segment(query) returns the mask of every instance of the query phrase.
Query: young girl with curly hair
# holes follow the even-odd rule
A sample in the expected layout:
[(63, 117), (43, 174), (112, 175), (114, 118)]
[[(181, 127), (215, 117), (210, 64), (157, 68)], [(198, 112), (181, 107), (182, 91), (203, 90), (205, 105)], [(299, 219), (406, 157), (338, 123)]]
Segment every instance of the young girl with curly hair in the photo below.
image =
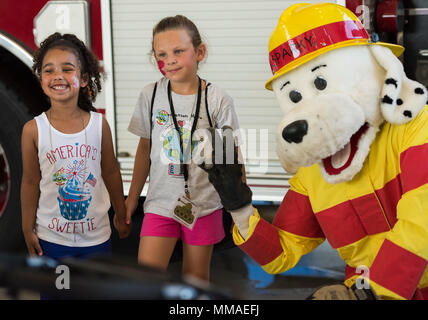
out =
[(130, 224), (126, 222), (122, 181), (118, 165), (114, 153), (110, 128), (106, 120), (96, 110), (92, 104), (101, 88), (99, 68), (97, 59), (87, 47), (75, 35), (54, 33), (42, 42), (39, 50), (35, 53), (33, 69), (40, 80), (42, 89), (49, 101), (49, 109), (25, 124), (22, 134), (22, 147), (23, 173), (21, 189), (22, 217), (22, 225), (25, 241), (30, 255), (44, 255), (57, 259), (68, 257), (87, 257), (94, 254), (110, 253), (111, 249), (110, 239), (111, 231), (108, 213), (111, 203), (115, 212), (114, 223), (120, 237), (127, 237), (131, 230)]

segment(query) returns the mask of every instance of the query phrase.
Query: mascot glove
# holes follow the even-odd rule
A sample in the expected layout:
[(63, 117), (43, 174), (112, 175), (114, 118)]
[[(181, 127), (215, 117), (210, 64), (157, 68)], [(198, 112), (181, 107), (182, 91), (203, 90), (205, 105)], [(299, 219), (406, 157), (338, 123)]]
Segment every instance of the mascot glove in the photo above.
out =
[(350, 288), (345, 285), (341, 283), (332, 285), (324, 286), (318, 289), (305, 300), (377, 300), (379, 299), (375, 293), (371, 288), (365, 289), (358, 289), (355, 284)]
[(232, 128), (228, 127), (224, 127), (220, 129), (222, 136), (213, 128), (208, 128), (209, 136), (211, 143), (211, 150), (203, 149), (208, 152), (208, 156), (203, 163), (199, 165), (202, 169), (208, 173), (209, 180), (219, 194), (222, 204), (227, 211), (237, 210), (244, 207), (252, 202), (252, 193), (247, 184), (242, 181), (242, 164), (238, 162), (237, 148), (235, 147), (234, 138), (232, 132)]

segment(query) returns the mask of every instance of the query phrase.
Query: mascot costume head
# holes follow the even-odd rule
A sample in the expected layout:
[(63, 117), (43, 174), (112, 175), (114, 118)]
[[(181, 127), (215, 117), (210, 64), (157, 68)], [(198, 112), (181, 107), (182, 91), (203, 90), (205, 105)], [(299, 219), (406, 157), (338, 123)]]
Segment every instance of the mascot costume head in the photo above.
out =
[(329, 183), (337, 183), (351, 180), (360, 170), (368, 154), (370, 146), (384, 120), (393, 124), (402, 124), (411, 120), (417, 115), (427, 100), (426, 89), (419, 83), (408, 79), (398, 58), (404, 50), (401, 46), (379, 42), (372, 42), (363, 26), (354, 14), (345, 8), (338, 5), (327, 3), (323, 4), (297, 4), (290, 7), (282, 14), (269, 42), (269, 58), (273, 76), (266, 84), (266, 88), (274, 91), (284, 114), (277, 131), (277, 153), (285, 170), (294, 174), (299, 167), (319, 164), (324, 179)]

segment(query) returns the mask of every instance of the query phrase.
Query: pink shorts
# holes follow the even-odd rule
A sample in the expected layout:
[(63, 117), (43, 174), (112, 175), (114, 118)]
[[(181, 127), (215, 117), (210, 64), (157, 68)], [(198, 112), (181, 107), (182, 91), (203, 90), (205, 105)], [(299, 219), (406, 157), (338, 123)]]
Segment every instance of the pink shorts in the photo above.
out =
[(145, 236), (174, 237), (173, 238), (181, 239), (184, 242), (191, 245), (210, 245), (218, 243), (225, 237), (222, 214), (222, 209), (219, 209), (206, 216), (198, 218), (192, 230), (189, 229), (172, 218), (166, 217), (152, 213), (146, 213), (144, 216), (143, 222), (140, 234), (140, 237)]

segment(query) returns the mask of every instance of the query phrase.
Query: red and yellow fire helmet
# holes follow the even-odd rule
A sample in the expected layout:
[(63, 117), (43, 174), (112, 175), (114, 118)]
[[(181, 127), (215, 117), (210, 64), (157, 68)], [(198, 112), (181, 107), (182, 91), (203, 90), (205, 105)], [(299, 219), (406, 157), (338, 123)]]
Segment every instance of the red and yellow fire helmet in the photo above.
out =
[(393, 53), (397, 56), (401, 55), (405, 49), (401, 46), (383, 42), (372, 42), (366, 30), (356, 16), (348, 9), (342, 6), (331, 3), (324, 3), (312, 4), (302, 3), (290, 6), (283, 12), (276, 27), (272, 33), (269, 42), (269, 60), (273, 76), (267, 81), (265, 86), (267, 90), (272, 90), (271, 83), (274, 79), (324, 53), (334, 49), (348, 46), (363, 45), (381, 45), (390, 48)]

